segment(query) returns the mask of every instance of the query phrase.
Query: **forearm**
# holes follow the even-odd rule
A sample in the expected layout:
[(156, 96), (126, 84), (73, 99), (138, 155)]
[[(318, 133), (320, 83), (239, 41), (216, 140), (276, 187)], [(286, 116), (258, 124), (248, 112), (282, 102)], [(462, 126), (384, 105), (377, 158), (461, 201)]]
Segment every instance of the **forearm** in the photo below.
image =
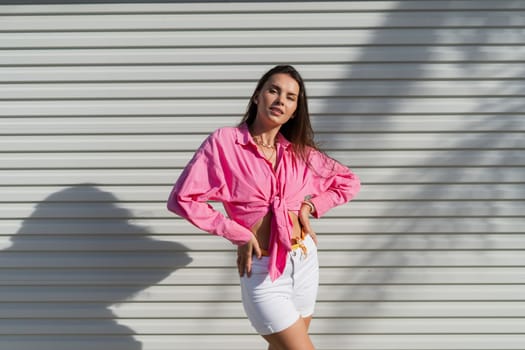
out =
[(170, 198), (167, 206), (170, 211), (182, 217), (200, 229), (209, 233), (223, 237), (227, 239), (236, 245), (242, 245), (247, 243), (251, 239), (252, 235), (251, 231), (229, 218), (224, 216), (222, 213), (216, 210), (208, 203), (188, 200), (179, 199), (175, 193)]

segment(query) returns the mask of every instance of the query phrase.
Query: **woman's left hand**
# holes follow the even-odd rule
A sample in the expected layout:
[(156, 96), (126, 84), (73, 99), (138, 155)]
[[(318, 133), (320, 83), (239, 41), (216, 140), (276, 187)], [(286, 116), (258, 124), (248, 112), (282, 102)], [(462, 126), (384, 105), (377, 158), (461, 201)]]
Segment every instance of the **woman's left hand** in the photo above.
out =
[(311, 236), (314, 241), (317, 246), (318, 242), (317, 237), (310, 224), (310, 220), (311, 208), (310, 206), (306, 204), (302, 204), (300, 209), (299, 212), (299, 220), (303, 230), (305, 234), (309, 234)]

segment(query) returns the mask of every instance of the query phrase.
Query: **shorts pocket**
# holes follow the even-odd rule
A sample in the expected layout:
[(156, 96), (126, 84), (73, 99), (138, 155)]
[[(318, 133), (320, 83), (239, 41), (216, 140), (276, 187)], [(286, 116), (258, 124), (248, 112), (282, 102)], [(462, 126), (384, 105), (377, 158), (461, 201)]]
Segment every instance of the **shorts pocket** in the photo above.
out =
[(263, 257), (260, 259), (254, 256), (252, 259), (252, 268), (251, 273), (254, 274), (267, 274), (268, 272), (268, 265), (269, 257)]

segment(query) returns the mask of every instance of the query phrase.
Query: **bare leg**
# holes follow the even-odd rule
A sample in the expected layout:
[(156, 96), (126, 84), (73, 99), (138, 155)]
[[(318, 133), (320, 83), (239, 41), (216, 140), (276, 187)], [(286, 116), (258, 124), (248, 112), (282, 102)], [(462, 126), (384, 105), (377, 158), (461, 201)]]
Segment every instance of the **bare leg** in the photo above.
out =
[(315, 349), (308, 334), (308, 330), (312, 317), (311, 317), (297, 319), (299, 320), (288, 328), (280, 332), (263, 336), (270, 344), (268, 350), (315, 350)]

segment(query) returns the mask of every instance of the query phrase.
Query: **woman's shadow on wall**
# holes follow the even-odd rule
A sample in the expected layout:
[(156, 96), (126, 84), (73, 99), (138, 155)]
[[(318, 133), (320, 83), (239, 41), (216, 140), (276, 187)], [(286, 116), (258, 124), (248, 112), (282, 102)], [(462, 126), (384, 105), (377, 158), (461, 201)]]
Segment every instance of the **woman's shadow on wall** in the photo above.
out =
[[(12, 240), (12, 245), (0, 253), (2, 263), (3, 285), (7, 285), (9, 303), (2, 313), (10, 318), (9, 325), (17, 324), (16, 336), (10, 337), (9, 346), (12, 350), (29, 349), (49, 349), (58, 350), (75, 344), (75, 350), (105, 348), (115, 350), (142, 350), (142, 344), (133, 337), (135, 331), (121, 324), (111, 309), (113, 305), (125, 302), (141, 291), (159, 282), (191, 262), (184, 245), (170, 241), (161, 241), (152, 239), (147, 229), (129, 222), (133, 215), (130, 211), (115, 204), (118, 200), (113, 194), (101, 190), (90, 183), (68, 188), (50, 195), (37, 205), (31, 216), (26, 219)], [(36, 339), (34, 334), (40, 334)]]

